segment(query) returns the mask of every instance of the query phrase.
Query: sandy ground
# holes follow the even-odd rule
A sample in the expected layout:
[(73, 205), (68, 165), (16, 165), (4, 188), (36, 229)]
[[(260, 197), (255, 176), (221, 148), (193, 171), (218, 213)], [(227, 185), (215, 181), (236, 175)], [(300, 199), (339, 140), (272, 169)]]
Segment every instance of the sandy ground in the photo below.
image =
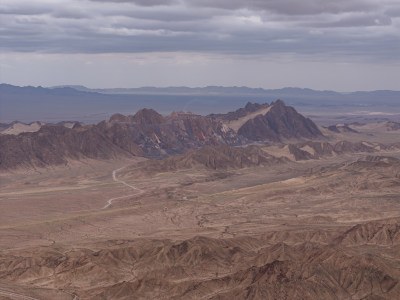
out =
[[(97, 165), (74, 167), (66, 171), (60, 168), (45, 171), (41, 170), (41, 174), (8, 174), (0, 189), (0, 248), (5, 249), (30, 245), (47, 245), (57, 243), (78, 243), (85, 240), (144, 237), (182, 239), (200, 234), (212, 237), (222, 237), (246, 234), (258, 234), (275, 228), (286, 229), (298, 226), (315, 226), (313, 217), (327, 222), (318, 222), (318, 226), (333, 227), (365, 221), (400, 216), (400, 203), (396, 199), (400, 188), (395, 178), (389, 178), (386, 169), (372, 173), (367, 170), (355, 171), (345, 167), (364, 155), (358, 154), (297, 163), (288, 163), (271, 167), (216, 171), (198, 170), (183, 170), (149, 175), (138, 170), (135, 161), (102, 162)], [(377, 198), (381, 205), (375, 205)]]
[[(41, 252), (37, 249), (56, 249), (60, 252), (87, 249), (99, 251), (107, 246), (110, 241), (146, 241), (167, 240), (174, 242), (200, 237), (222, 240), (228, 239), (259, 238), (266, 234), (273, 233), (269, 245), (274, 241), (295, 244), (299, 242), (291, 234), (324, 232), (325, 237), (341, 233), (358, 224), (400, 218), (400, 165), (387, 165), (356, 163), (367, 155), (360, 153), (300, 162), (290, 162), (269, 167), (211, 171), (203, 169), (148, 174), (141, 171), (137, 164), (144, 159), (98, 162), (90, 161), (72, 164), (68, 167), (62, 167), (0, 174), (0, 254), (12, 261), (11, 254), (28, 249)], [(53, 282), (40, 280), (44, 274), (30, 275), (29, 280), (6, 272), (7, 268), (0, 261), (0, 299), (23, 299), (23, 295), (38, 299), (49, 299), (58, 293), (57, 299), (74, 299), (77, 292), (85, 299), (84, 287), (64, 285), (65, 293)], [(373, 154), (400, 158), (400, 152)], [(210, 273), (200, 273), (204, 276), (211, 277)], [(273, 153), (274, 146), (267, 151)], [(224, 274), (230, 274), (227, 268)]]

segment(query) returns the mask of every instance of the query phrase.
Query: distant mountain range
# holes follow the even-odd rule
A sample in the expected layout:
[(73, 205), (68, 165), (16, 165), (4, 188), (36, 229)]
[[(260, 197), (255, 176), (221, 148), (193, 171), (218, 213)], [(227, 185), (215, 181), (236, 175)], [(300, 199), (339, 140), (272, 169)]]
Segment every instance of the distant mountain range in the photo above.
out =
[(201, 88), (175, 87), (162, 88), (148, 87), (125, 89), (91, 89), (81, 86), (63, 86), (47, 88), (41, 87), (21, 87), (5, 84), (0, 84), (0, 123), (9, 123), (16, 120), (24, 122), (41, 121), (55, 123), (66, 120), (71, 120), (89, 123), (95, 123), (108, 118), (114, 113), (133, 114), (143, 107), (152, 108), (165, 115), (175, 111), (191, 111), (197, 114), (206, 115), (212, 113), (225, 113), (242, 107), (248, 102), (270, 102), (281, 99), (318, 123), (326, 125), (330, 125), (345, 121), (348, 122), (361, 121), (366, 119), (371, 121), (400, 120), (400, 91), (391, 91), (387, 90), (366, 92), (340, 93), (332, 91), (317, 91), (309, 89), (293, 88), (288, 88), (269, 90), (259, 88), (237, 87), (224, 87), (212, 86)]
[(270, 95), (294, 97), (306, 97), (310, 98), (331, 96), (332, 97), (354, 96), (363, 97), (368, 95), (383, 96), (383, 97), (398, 96), (400, 92), (391, 90), (361, 91), (344, 93), (326, 90), (322, 91), (305, 88), (287, 87), (279, 89), (270, 89), (242, 87), (233, 86), (235, 87), (212, 86), (191, 88), (189, 87), (166, 87), (162, 88), (154, 87), (126, 88), (96, 89), (92, 89), (79, 85), (65, 85), (61, 86), (57, 86), (49, 87), (49, 89), (58, 89), (71, 88), (78, 91), (99, 93), (104, 94), (146, 94), (193, 95), (203, 95), (207, 94), (212, 95), (244, 95), (248, 96), (253, 95)]

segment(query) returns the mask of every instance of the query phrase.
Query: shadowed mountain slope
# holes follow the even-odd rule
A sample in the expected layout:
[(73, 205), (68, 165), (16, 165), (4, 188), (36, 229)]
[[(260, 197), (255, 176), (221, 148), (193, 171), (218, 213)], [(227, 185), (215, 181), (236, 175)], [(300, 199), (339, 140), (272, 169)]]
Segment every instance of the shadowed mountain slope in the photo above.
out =
[[(0, 169), (11, 169), (19, 167), (29, 168), (34, 167), (43, 167), (49, 165), (53, 165), (66, 164), (70, 159), (75, 160), (86, 158), (101, 159), (108, 159), (129, 154), (117, 146), (108, 138), (107, 133), (102, 130), (100, 126), (88, 126), (72, 129), (63, 126), (49, 125), (44, 125), (39, 131), (30, 133), (24, 133), (17, 135), (0, 135), (0, 142), (1, 147), (0, 156)], [(140, 149), (135, 149), (135, 154), (140, 154)]]
[(206, 145), (230, 144), (234, 145), (244, 143), (245, 139), (237, 135), (231, 130), (224, 128), (221, 122), (205, 117), (191, 114), (179, 115), (168, 117), (164, 117), (152, 110), (143, 110), (132, 116), (112, 115), (110, 122), (104, 121), (96, 125), (76, 126), (70, 128), (54, 125), (45, 125), (38, 132), (24, 133), (17, 135), (0, 135), (0, 169), (11, 169), (19, 167), (43, 167), (48, 165), (65, 164), (70, 160), (89, 158), (102, 159), (108, 159), (120, 156), (138, 155), (150, 157), (154, 156), (158, 157), (182, 152), (187, 149), (196, 148)]
[[(400, 148), (400, 145), (397, 143), (391, 144), (387, 144), (367, 142), (358, 142), (340, 141), (333, 144), (326, 142), (306, 141), (306, 142), (284, 145), (286, 146), (280, 146), (281, 152), (283, 150), (294, 160), (298, 161), (311, 159), (315, 159), (348, 153), (373, 153), (378, 152), (384, 150), (396, 150)], [(270, 154), (274, 155), (273, 152), (269, 151)]]
[(116, 114), (112, 115), (109, 121), (111, 122), (115, 122), (132, 123), (146, 125), (158, 125), (164, 122), (165, 121), (164, 117), (152, 109), (148, 109), (144, 108), (136, 113), (135, 115), (131, 116), (125, 116), (121, 114)]
[[(222, 115), (203, 116), (182, 112), (175, 112), (168, 116), (163, 116), (151, 109), (142, 109), (134, 115), (125, 116), (121, 114), (114, 114), (109, 121), (103, 121), (95, 125), (83, 125), (76, 123), (71, 129), (62, 125), (45, 125), (35, 132), (28, 132), (17, 135), (0, 135), (0, 169), (11, 169), (21, 167), (43, 167), (48, 165), (65, 164), (70, 160), (89, 158), (100, 159), (108, 159), (120, 156), (130, 156), (161, 157), (173, 154), (181, 153), (188, 149), (194, 149), (207, 145), (244, 145), (255, 141), (270, 142), (279, 142), (289, 139), (309, 139), (323, 136), (312, 121), (303, 117), (291, 107), (286, 106), (281, 100), (270, 104), (255, 104), (249, 103), (243, 108), (236, 111)], [(271, 156), (267, 159), (265, 154), (259, 153), (260, 164), (262, 160), (271, 161)], [(244, 166), (250, 166), (250, 161), (242, 160)], [(221, 167), (210, 162), (215, 168)], [(254, 150), (250, 155), (254, 156)]]
[(252, 103), (249, 102), (245, 107), (226, 114), (215, 114), (209, 116), (223, 121), (227, 126), (231, 128), (240, 135), (252, 141), (264, 141), (281, 142), (289, 139), (312, 138), (319, 138), (323, 136), (319, 129), (310, 119), (306, 118), (297, 112), (293, 107), (287, 106), (280, 99), (275, 102), (262, 104)]
[(251, 140), (258, 141), (263, 141), (267, 140), (274, 141), (281, 141), (286, 139), (299, 138), (313, 138), (322, 137), (322, 134), (314, 123), (310, 119), (306, 118), (300, 114), (293, 108), (284, 104), (282, 100), (277, 100), (276, 102), (272, 103), (269, 111), (264, 115), (259, 115), (254, 118), (249, 120), (239, 128), (238, 133), (239, 134)]
[(277, 158), (263, 151), (260, 147), (254, 146), (249, 146), (244, 148), (238, 147), (233, 147), (226, 145), (221, 145), (219, 146), (206, 146), (202, 148), (194, 150), (187, 150), (184, 154), (171, 156), (162, 160), (154, 160), (144, 162), (142, 168), (148, 171), (162, 172), (183, 169), (198, 167), (203, 167), (216, 170), (222, 169), (241, 168), (259, 166), (266, 166), (285, 162), (289, 160), (285, 158)]

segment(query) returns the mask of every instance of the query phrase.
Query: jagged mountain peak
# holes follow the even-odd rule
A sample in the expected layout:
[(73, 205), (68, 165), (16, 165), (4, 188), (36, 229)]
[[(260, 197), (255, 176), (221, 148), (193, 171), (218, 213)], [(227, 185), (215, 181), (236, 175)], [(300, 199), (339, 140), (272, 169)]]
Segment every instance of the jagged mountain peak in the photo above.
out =
[[(244, 109), (248, 112), (253, 112), (255, 111), (269, 106), (269, 104), (267, 103), (262, 104), (249, 102), (245, 105)], [(238, 109), (237, 111), (241, 110), (242, 109)]]
[(145, 108), (140, 110), (133, 116), (133, 120), (137, 123), (140, 124), (144, 124), (151, 125), (160, 124), (164, 121), (164, 117), (153, 109), (149, 109)]
[(224, 114), (214, 114), (209, 116), (222, 121), (228, 127), (240, 135), (250, 140), (268, 142), (281, 142), (288, 139), (295, 139), (324, 137), (314, 122), (298, 113), (294, 108), (285, 104), (282, 100), (278, 99), (270, 104), (266, 103), (262, 104), (248, 102), (244, 108), (240, 108), (235, 111)]
[(277, 99), (277, 100), (271, 103), (271, 105), (282, 106), (286, 106), (285, 102), (283, 100), (279, 99)]
[[(26, 133), (16, 138), (0, 136), (0, 142), (2, 153), (0, 151), (0, 168), (14, 168), (20, 166), (44, 166), (49, 164), (64, 163), (69, 159), (77, 159), (86, 157), (107, 159), (119, 155), (140, 155), (150, 157), (162, 157), (169, 154), (181, 153), (188, 149), (193, 149), (208, 145), (241, 145), (255, 142), (281, 142), (287, 139), (307, 139), (323, 136), (313, 122), (296, 112), (294, 108), (285, 105), (283, 101), (278, 100), (270, 104), (248, 103), (245, 107), (226, 114), (204, 116), (187, 113), (177, 112), (165, 117), (154, 110), (146, 108), (139, 110), (136, 114), (127, 116), (119, 113), (112, 115), (108, 122), (104, 121), (94, 125), (71, 126), (69, 129), (62, 126), (43, 126), (38, 133)], [(90, 145), (86, 145), (86, 140), (90, 140)], [(18, 158), (13, 154), (18, 151)], [(84, 144), (86, 147), (77, 147)]]
[(144, 125), (152, 125), (161, 124), (165, 119), (164, 117), (153, 109), (144, 108), (138, 111), (137, 111), (135, 115), (130, 115), (126, 116), (122, 114), (118, 113), (114, 114), (110, 117), (109, 122), (131, 123), (134, 123)]
[(291, 106), (286, 106), (282, 100), (277, 100), (267, 107), (259, 110), (260, 114), (257, 114), (257, 111), (244, 117), (242, 123), (237, 130), (237, 133), (251, 140), (260, 141), (282, 141), (286, 139), (311, 138), (322, 137), (322, 134), (314, 122), (300, 114)]

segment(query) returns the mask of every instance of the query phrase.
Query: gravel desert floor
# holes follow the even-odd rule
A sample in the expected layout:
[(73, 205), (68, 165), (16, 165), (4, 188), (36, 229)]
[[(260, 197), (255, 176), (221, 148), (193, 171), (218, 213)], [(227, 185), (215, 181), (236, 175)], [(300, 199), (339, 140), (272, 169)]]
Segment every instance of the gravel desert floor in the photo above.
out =
[[(1, 174), (0, 207), (0, 299), (299, 299), (400, 299), (400, 152), (396, 150), (371, 153), (351, 153), (301, 161), (292, 161), (260, 167), (213, 169), (199, 167), (160, 172), (143, 168), (147, 159), (71, 162), (68, 166), (28, 171), (20, 170)], [(263, 147), (267, 153), (277, 152), (279, 147)]]

